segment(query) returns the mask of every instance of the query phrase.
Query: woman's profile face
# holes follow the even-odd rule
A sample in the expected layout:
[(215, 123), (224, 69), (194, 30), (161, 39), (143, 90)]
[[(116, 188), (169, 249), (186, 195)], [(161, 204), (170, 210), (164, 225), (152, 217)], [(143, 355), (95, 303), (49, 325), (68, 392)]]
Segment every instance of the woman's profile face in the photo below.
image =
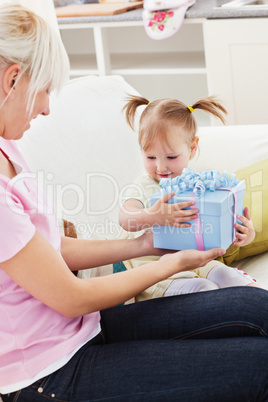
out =
[(11, 140), (16, 140), (21, 138), (25, 132), (30, 128), (30, 124), (32, 120), (36, 118), (40, 114), (45, 116), (50, 113), (49, 104), (49, 93), (48, 89), (40, 91), (37, 95), (35, 99), (31, 113), (27, 112), (28, 99), (29, 77), (24, 75), (15, 84), (12, 94), (6, 104), (5, 111), (5, 123), (4, 132), (1, 134), (4, 139)]

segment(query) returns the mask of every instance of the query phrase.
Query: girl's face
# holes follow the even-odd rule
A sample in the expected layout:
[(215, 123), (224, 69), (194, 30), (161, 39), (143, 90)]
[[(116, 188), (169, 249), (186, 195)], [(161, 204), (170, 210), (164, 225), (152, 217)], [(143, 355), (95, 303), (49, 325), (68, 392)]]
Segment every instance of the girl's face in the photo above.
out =
[(150, 148), (143, 152), (144, 167), (149, 175), (156, 180), (159, 181), (163, 178), (173, 178), (181, 174), (183, 169), (188, 166), (189, 159), (194, 156), (198, 145), (199, 138), (196, 136), (190, 148), (185, 139), (185, 134), (182, 128), (179, 128), (175, 126), (171, 126), (168, 135), (169, 145), (163, 143), (158, 139), (156, 139)]

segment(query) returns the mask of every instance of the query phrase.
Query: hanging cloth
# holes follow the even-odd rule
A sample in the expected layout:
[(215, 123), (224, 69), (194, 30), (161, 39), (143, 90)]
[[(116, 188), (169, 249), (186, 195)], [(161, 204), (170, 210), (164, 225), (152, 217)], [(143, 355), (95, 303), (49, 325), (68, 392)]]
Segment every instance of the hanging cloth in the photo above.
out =
[(185, 14), (188, 8), (194, 4), (196, 0), (144, 0), (143, 21), (146, 32), (150, 38), (157, 40), (165, 39), (171, 36), (177, 32), (181, 26), (183, 22)]

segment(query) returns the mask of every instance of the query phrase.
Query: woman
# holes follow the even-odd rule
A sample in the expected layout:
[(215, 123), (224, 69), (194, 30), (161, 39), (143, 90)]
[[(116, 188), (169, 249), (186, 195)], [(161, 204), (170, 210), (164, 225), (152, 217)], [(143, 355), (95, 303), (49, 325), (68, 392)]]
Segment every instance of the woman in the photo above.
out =
[(268, 400), (267, 349), (267, 326), (268, 299), (266, 290), (251, 288), (234, 288), (152, 300), (131, 305), (114, 307), (155, 283), (177, 272), (201, 266), (225, 252), (219, 249), (202, 252), (191, 250), (165, 255), (160, 260), (134, 270), (100, 278), (78, 279), (71, 271), (161, 252), (153, 249), (151, 233), (133, 240), (91, 241), (59, 237), (55, 218), (48, 203), (38, 187), (15, 143), (30, 126), (30, 121), (40, 115), (49, 115), (49, 91), (60, 89), (68, 72), (67, 57), (57, 34), (39, 17), (19, 6), (0, 6), (0, 246), (0, 392), (4, 401), (91, 401), (97, 400), (122, 401), (223, 401)]

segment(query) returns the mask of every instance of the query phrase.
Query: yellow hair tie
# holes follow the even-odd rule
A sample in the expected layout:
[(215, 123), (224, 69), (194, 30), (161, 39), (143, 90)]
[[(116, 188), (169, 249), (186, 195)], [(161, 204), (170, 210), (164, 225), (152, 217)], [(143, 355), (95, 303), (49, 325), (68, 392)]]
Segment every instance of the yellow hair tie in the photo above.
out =
[(191, 113), (195, 110), (195, 109), (190, 106), (187, 106), (187, 107)]
[(150, 102), (146, 105), (148, 106), (152, 103)]

